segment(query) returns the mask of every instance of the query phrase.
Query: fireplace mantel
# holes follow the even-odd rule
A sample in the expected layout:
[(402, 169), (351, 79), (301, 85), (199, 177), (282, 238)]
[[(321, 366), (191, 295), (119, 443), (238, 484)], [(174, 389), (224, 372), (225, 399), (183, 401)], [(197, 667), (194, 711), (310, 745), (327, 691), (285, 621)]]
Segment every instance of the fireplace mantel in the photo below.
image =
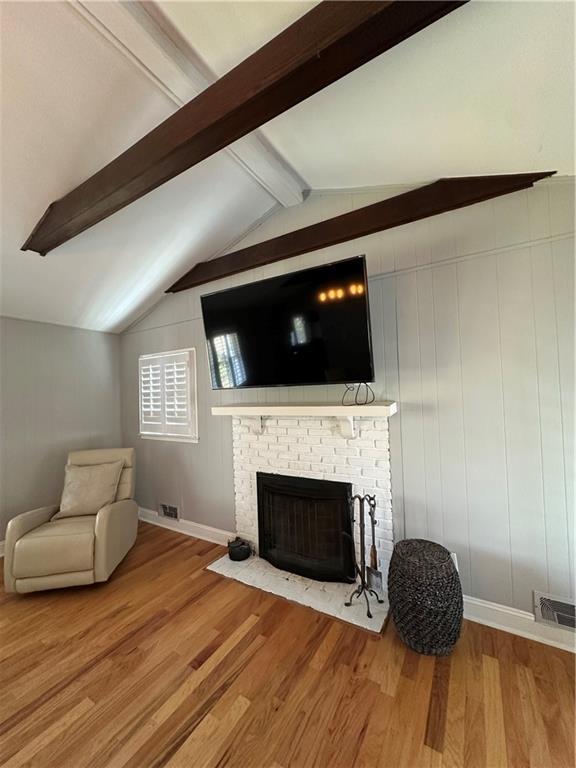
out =
[(393, 401), (383, 401), (365, 405), (348, 405), (324, 403), (313, 403), (299, 404), (295, 403), (283, 404), (272, 403), (242, 404), (215, 406), (211, 409), (212, 414), (218, 416), (232, 416), (251, 419), (252, 431), (259, 433), (264, 429), (262, 419), (269, 417), (287, 417), (300, 418), (304, 417), (333, 418), (338, 422), (342, 435), (349, 438), (355, 438), (354, 417), (373, 418), (388, 418), (397, 412), (397, 403)]

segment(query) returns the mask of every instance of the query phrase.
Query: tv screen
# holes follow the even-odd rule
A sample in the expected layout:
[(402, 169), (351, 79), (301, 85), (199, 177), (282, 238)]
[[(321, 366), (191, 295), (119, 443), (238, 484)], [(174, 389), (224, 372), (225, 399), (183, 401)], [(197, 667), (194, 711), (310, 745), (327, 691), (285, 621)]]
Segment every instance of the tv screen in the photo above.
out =
[(220, 389), (362, 382), (373, 381), (373, 368), (365, 260), (363, 256), (304, 270), (204, 296), (201, 300), (213, 389)]

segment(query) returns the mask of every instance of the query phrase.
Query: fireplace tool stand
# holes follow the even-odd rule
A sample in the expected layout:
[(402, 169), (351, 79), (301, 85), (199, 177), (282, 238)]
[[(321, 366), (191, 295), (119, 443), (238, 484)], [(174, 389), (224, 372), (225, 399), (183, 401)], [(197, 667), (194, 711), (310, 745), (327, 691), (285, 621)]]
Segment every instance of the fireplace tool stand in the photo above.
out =
[(355, 500), (359, 501), (360, 556), (361, 557), (360, 566), (358, 565), (353, 537), (346, 533), (344, 535), (350, 540), (354, 565), (356, 571), (361, 581), (345, 603), (345, 606), (350, 607), (354, 598), (363, 596), (366, 602), (368, 619), (373, 617), (370, 608), (369, 595), (374, 596), (379, 604), (383, 603), (384, 601), (375, 590), (369, 587), (366, 580), (366, 555), (365, 532), (365, 504), (367, 502), (372, 512), (375, 508), (376, 504), (375, 496), (368, 495), (362, 496), (358, 494), (352, 497), (350, 506), (351, 524), (352, 531), (354, 531), (354, 516)]

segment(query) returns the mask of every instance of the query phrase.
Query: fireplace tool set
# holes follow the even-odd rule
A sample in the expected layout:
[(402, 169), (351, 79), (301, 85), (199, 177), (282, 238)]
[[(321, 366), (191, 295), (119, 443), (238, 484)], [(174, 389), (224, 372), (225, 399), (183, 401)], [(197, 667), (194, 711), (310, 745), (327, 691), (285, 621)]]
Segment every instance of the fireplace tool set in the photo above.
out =
[[(349, 600), (344, 603), (347, 607), (351, 606), (354, 598), (364, 596), (366, 602), (368, 619), (373, 617), (370, 608), (369, 595), (374, 596), (379, 604), (385, 602), (377, 592), (382, 592), (382, 574), (377, 568), (377, 556), (375, 542), (375, 530), (376, 522), (375, 518), (376, 500), (374, 495), (362, 495), (357, 494), (352, 497), (350, 505), (351, 525), (352, 533), (354, 529), (354, 519), (355, 501), (359, 502), (360, 559), (360, 566), (357, 561), (353, 537), (346, 533), (342, 534), (350, 541), (354, 568), (361, 581), (350, 596)], [(370, 565), (366, 566), (365, 521), (365, 504), (368, 504), (368, 513), (371, 522), (372, 542), (370, 550)]]

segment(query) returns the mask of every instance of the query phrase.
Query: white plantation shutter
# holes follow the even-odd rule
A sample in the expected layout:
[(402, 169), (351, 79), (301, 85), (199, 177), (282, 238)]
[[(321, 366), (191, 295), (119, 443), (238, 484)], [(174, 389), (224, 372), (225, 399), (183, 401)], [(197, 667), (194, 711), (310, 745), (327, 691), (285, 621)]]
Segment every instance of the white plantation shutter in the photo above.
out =
[(146, 355), (139, 358), (140, 419), (140, 434), (144, 436), (169, 439), (197, 440), (196, 378), (195, 349), (188, 349), (154, 355)]
[(161, 383), (161, 368), (160, 364), (146, 361), (141, 361), (140, 370), (140, 391), (141, 413), (141, 424), (152, 426), (162, 424), (162, 406)]

